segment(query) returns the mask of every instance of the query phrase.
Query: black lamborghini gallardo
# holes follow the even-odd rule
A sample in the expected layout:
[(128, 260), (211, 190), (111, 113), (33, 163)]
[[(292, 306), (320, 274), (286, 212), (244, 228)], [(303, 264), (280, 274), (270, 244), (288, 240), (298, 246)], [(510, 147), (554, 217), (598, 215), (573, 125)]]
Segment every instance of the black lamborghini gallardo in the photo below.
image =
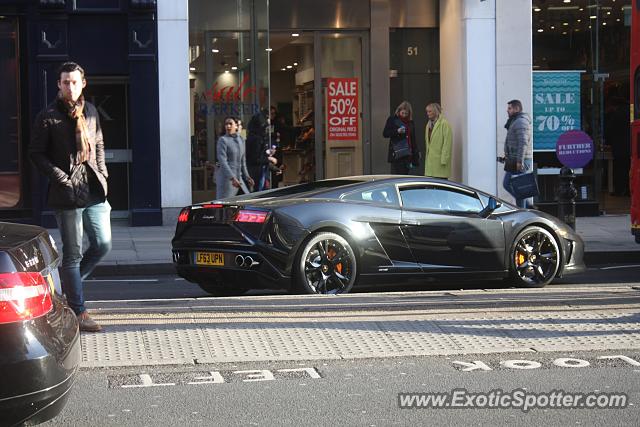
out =
[(470, 278), (477, 279), (510, 278), (514, 285), (524, 287), (543, 287), (562, 275), (584, 270), (582, 239), (569, 227), (554, 217), (538, 211), (521, 209), (476, 189), (450, 181), (412, 176), (358, 176), (324, 180), (189, 206), (181, 211), (172, 243), (173, 259), (179, 275), (215, 295), (240, 294), (251, 288), (282, 288), (305, 293), (332, 294), (348, 293), (355, 285), (384, 281), (393, 282), (406, 277), (431, 279)]

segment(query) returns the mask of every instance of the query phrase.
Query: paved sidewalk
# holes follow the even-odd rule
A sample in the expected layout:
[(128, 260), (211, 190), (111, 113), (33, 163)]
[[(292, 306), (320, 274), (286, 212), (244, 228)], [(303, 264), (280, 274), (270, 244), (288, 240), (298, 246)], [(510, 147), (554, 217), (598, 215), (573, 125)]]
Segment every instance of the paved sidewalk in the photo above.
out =
[(264, 361), (317, 360), (490, 353), (603, 350), (640, 350), (640, 290), (622, 286), (614, 288), (588, 288), (565, 290), (487, 290), (417, 293), (410, 292), (348, 295), (336, 297), (318, 296), (269, 296), (234, 298), (187, 299), (176, 301), (89, 302), (89, 308), (93, 317), (105, 327), (103, 333), (82, 333), (82, 367), (98, 367)]
[[(113, 246), (112, 250), (96, 270), (95, 275), (161, 274), (171, 274), (175, 271), (172, 266), (171, 242), (175, 229), (175, 224), (153, 227), (130, 227), (126, 222), (114, 220), (112, 226)], [(601, 263), (621, 261), (627, 262), (640, 261), (640, 245), (635, 243), (634, 237), (630, 234), (630, 215), (606, 215), (597, 217), (577, 217), (576, 222), (576, 229), (585, 241), (586, 257), (587, 263)], [(60, 246), (60, 237), (57, 229), (48, 230)]]

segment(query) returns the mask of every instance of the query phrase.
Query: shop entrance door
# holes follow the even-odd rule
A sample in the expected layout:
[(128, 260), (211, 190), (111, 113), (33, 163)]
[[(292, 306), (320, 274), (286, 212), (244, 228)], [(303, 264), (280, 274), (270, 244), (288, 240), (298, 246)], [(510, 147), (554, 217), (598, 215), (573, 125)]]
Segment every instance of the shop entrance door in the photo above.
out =
[(370, 156), (369, 144), (368, 107), (367, 91), (368, 85), (367, 34), (363, 32), (318, 32), (314, 36), (314, 63), (321, 65), (315, 68), (315, 80), (314, 91), (314, 117), (316, 133), (315, 157), (316, 161), (316, 179), (329, 178), (363, 174), (365, 170), (369, 171), (368, 162), (364, 160)]

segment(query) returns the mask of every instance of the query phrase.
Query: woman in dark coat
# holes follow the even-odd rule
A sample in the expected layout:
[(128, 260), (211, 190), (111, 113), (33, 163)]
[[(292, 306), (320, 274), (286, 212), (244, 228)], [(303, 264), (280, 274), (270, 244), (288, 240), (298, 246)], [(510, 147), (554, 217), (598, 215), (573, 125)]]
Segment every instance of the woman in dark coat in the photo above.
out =
[(412, 109), (411, 104), (407, 101), (403, 101), (398, 106), (394, 114), (387, 119), (383, 133), (384, 138), (389, 138), (388, 157), (388, 162), (391, 164), (390, 173), (395, 174), (408, 175), (410, 170), (418, 165), (420, 158), (420, 153), (417, 141), (414, 123), (412, 119)]

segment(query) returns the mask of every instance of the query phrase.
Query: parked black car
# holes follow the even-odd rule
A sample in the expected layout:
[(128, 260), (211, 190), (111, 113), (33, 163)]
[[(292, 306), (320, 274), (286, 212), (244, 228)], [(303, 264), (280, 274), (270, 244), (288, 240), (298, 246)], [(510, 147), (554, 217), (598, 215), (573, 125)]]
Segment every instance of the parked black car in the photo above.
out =
[(45, 229), (40, 227), (0, 222), (0, 425), (36, 424), (53, 418), (63, 409), (75, 379), (75, 375), (81, 358), (80, 339), (77, 318), (71, 309), (67, 307), (63, 300), (57, 267), (61, 259), (53, 241)]
[(174, 261), (178, 274), (214, 294), (239, 294), (250, 288), (270, 287), (290, 289), (307, 293), (348, 293), (355, 284), (378, 282), (382, 278), (390, 282), (409, 277), (438, 279), (455, 278), (510, 278), (513, 284), (524, 287), (541, 287), (566, 274), (584, 270), (582, 239), (569, 227), (554, 217), (539, 211), (521, 209), (476, 189), (450, 181), (412, 176), (360, 176), (325, 180), (189, 206), (181, 211), (172, 243)]

